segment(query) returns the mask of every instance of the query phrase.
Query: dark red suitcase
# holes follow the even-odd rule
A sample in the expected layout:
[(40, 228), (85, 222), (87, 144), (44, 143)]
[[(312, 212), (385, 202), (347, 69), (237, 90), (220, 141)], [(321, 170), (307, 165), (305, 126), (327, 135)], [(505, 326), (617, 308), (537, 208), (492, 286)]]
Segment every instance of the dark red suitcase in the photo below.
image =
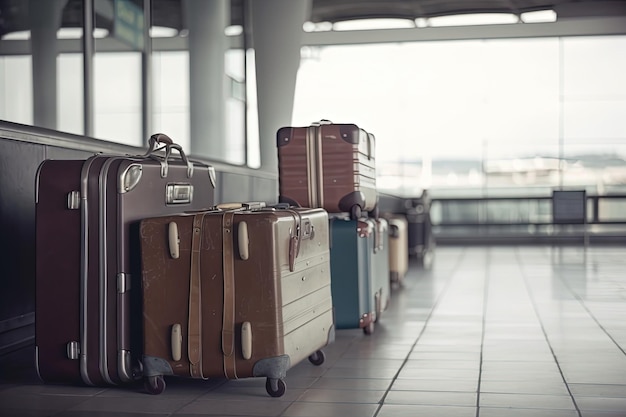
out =
[(306, 359), (319, 366), (325, 360), (321, 348), (334, 340), (334, 323), (331, 291), (328, 214), (322, 209), (285, 208), (281, 209), (266, 208), (257, 210), (232, 210), (167, 216), (142, 220), (140, 233), (143, 280), (144, 355), (143, 364), (146, 388), (151, 394), (161, 393), (165, 387), (164, 374), (193, 378), (229, 378), (266, 377), (266, 391), (276, 398), (285, 392), (284, 378), (289, 368)]
[[(138, 298), (141, 279), (138, 245), (138, 221), (145, 217), (211, 207), (214, 203), (215, 176), (213, 167), (202, 163), (188, 161), (181, 148), (164, 135), (151, 136), (149, 152), (144, 156), (96, 155), (86, 160), (46, 160), (39, 167), (36, 180), (36, 346), (37, 371), (44, 382), (82, 383), (89, 385), (119, 384), (133, 380), (134, 329), (139, 328), (141, 304)], [(172, 155), (173, 150), (179, 150), (180, 158)]]
[(279, 198), (281, 202), (303, 207), (321, 207), (331, 213), (344, 212), (350, 213), (352, 219), (358, 219), (362, 212), (367, 212), (373, 217), (378, 217), (375, 160), (375, 136), (354, 124), (335, 124), (325, 121), (306, 127), (282, 127), (277, 132), (277, 138), (279, 169)]

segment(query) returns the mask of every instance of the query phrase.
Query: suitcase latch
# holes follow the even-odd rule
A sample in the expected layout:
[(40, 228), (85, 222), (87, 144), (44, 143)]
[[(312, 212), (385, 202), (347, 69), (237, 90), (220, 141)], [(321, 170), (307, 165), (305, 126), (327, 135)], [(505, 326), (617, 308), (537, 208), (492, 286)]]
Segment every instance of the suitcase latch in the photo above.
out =
[(170, 205), (191, 204), (193, 197), (193, 186), (190, 184), (167, 184), (166, 191), (166, 204)]
[(119, 294), (122, 294), (129, 290), (130, 290), (130, 275), (125, 273), (118, 273), (117, 278), (117, 290)]
[(79, 359), (80, 355), (80, 343), (76, 341), (72, 341), (68, 343), (67, 343), (66, 347), (67, 357), (72, 360), (76, 360)]
[(80, 192), (78, 191), (72, 191), (68, 193), (67, 198), (67, 208), (71, 210), (75, 210), (80, 208)]

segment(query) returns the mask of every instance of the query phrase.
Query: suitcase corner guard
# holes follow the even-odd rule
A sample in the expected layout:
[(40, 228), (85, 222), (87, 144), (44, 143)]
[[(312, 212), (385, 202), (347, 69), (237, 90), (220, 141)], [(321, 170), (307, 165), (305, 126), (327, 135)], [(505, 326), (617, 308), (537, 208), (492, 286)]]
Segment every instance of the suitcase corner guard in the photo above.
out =
[(256, 362), (253, 368), (253, 377), (266, 377), (272, 379), (282, 379), (286, 377), (287, 371), (291, 366), (291, 363), (289, 355), (282, 355), (274, 357), (265, 358)]
[(173, 371), (168, 361), (164, 359), (152, 356), (144, 355), (142, 360), (143, 370), (143, 376), (146, 377), (165, 375), (173, 375)]
[(336, 334), (335, 331), (335, 327), (334, 325), (335, 324), (331, 325), (328, 333), (327, 344), (328, 345), (334, 343)]

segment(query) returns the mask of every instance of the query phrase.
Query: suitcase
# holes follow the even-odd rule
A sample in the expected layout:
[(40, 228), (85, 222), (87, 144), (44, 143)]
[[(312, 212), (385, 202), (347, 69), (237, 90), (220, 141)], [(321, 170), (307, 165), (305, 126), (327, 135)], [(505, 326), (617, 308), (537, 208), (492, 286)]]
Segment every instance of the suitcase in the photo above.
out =
[[(140, 276), (138, 257), (138, 220), (144, 217), (210, 207), (214, 204), (215, 173), (212, 166), (188, 160), (181, 148), (164, 135), (158, 134), (150, 138), (148, 153), (142, 156), (96, 155), (85, 160), (46, 160), (40, 164), (36, 178), (36, 313), (35, 329), (37, 370), (43, 382), (80, 383), (91, 385), (121, 384), (133, 380), (135, 344), (131, 337), (140, 321), (135, 321), (141, 305), (138, 301)], [(176, 150), (180, 152), (180, 158), (173, 155)]]
[(373, 224), (366, 219), (354, 220), (344, 217), (331, 216), (329, 220), (331, 239), (330, 243), (331, 263), (331, 285), (335, 314), (335, 326), (339, 329), (362, 328), (365, 334), (372, 334), (375, 328), (376, 314), (376, 294), (372, 280), (371, 258), (373, 254), (374, 242), (374, 231)]
[(288, 369), (307, 358), (316, 366), (324, 362), (322, 348), (332, 342), (335, 334), (330, 283), (330, 258), (328, 244), (328, 215), (323, 209), (271, 208), (252, 210), (248, 209), (211, 211), (143, 219), (140, 226), (143, 279), (143, 365), (145, 389), (151, 394), (160, 394), (165, 388), (164, 375), (206, 379), (215, 377), (231, 379), (266, 376), (266, 391), (273, 397), (283, 396), (286, 388), (283, 380)]
[(435, 240), (432, 231), (432, 227), (430, 215), (430, 200), (425, 194), (422, 198), (410, 200), (408, 206), (406, 216), (408, 224), (408, 241), (409, 255), (415, 257), (420, 261), (424, 262), (428, 259), (435, 247)]
[(387, 220), (383, 218), (366, 220), (372, 224), (370, 225), (373, 230), (372, 251), (370, 255), (372, 277), (373, 293), (374, 297), (373, 302), (375, 313), (376, 311), (375, 320), (377, 323), (383, 313), (387, 308), (389, 304), (391, 296), (390, 271), (389, 266), (389, 236), (388, 232), (389, 226)]
[(390, 281), (395, 284), (402, 285), (406, 274), (408, 270), (408, 261), (409, 257), (408, 250), (408, 233), (407, 231), (408, 223), (405, 215), (392, 215), (387, 218), (389, 225), (389, 257)]
[(367, 212), (373, 217), (378, 217), (375, 160), (375, 136), (354, 124), (335, 124), (325, 121), (306, 127), (282, 127), (277, 132), (277, 140), (279, 171), (279, 201), (300, 207), (322, 207), (330, 213), (349, 212), (352, 219), (360, 218), (362, 212)]

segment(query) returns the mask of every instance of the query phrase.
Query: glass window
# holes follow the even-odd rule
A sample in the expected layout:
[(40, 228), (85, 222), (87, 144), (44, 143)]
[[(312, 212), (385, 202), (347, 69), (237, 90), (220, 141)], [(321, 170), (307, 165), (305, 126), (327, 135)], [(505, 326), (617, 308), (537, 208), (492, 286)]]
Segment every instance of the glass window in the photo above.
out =
[(246, 119), (246, 131), (247, 163), (249, 167), (257, 168), (261, 166), (260, 155), (260, 141), (259, 134), (258, 111), (256, 78), (254, 53), (254, 49), (249, 49), (246, 53), (246, 90), (247, 94), (246, 101), (247, 108)]
[(226, 116), (225, 134), (226, 138), (225, 157), (226, 161), (236, 164), (242, 165), (246, 163), (245, 156), (246, 152), (245, 143), (245, 101), (246, 97), (245, 90), (245, 52), (241, 49), (231, 49), (226, 52), (225, 57), (225, 71), (228, 83), (225, 112)]
[(144, 26), (142, 5), (132, 0), (96, 0), (94, 5), (95, 11), (95, 27), (107, 31), (105, 36), (95, 39), (94, 74), (94, 134), (97, 138), (130, 145), (144, 146), (146, 139), (142, 137), (142, 72), (141, 53), (145, 43), (143, 37)]
[(152, 61), (153, 89), (153, 131), (167, 134), (187, 152), (190, 150), (189, 103), (189, 56), (187, 51), (164, 51), (162, 52), (154, 52)]
[(79, 134), (83, 134), (82, 97), (82, 62), (81, 58), (82, 16), (82, 2), (69, 4), (57, 1), (39, 3), (37, 8), (28, 8), (28, 2), (14, 2), (10, 8), (5, 8), (0, 24), (0, 113), (0, 119), (13, 122), (44, 127)]
[(84, 134), (84, 108), (83, 55), (75, 53), (64, 53), (59, 55), (57, 62), (58, 66), (57, 78), (58, 92), (57, 102), (58, 108), (58, 130), (80, 135)]
[[(32, 60), (30, 56), (4, 56), (0, 57), (0, 119), (23, 124), (32, 125), (33, 123), (32, 69)], [(2, 43), (12, 41), (4, 41), (3, 39)]]
[(393, 44), (353, 45), (304, 48), (296, 88), (293, 121), (294, 125), (306, 125), (323, 118), (338, 122), (353, 122), (375, 134), (377, 141), (376, 153), (380, 188), (399, 194), (419, 195), (423, 188), (432, 189), (432, 196), (483, 196), (550, 195), (552, 189), (562, 186), (590, 188), (599, 193), (626, 186), (626, 99), (626, 36), (589, 37), (420, 42)]

